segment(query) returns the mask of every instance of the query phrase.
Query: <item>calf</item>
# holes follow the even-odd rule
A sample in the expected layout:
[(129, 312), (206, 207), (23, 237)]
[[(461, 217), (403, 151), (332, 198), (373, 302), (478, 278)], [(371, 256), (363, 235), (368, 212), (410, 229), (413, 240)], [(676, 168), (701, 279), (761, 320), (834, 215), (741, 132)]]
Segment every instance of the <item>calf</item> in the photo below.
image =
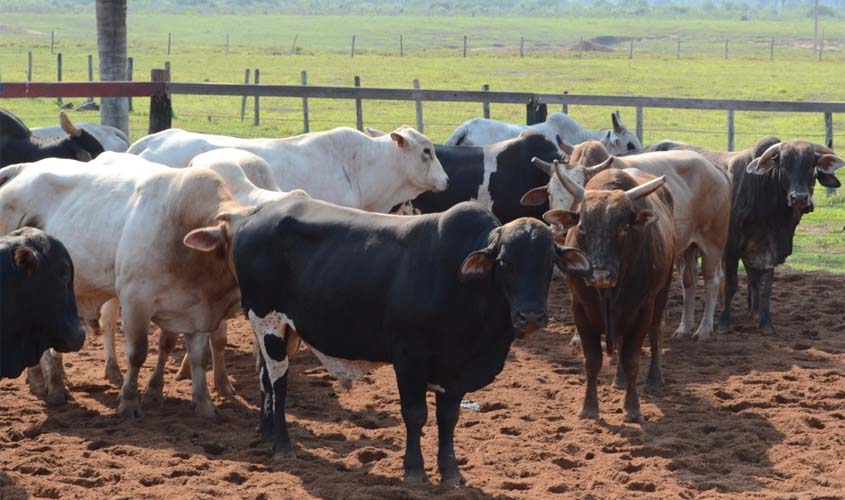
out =
[(443, 144), (449, 146), (492, 145), (516, 137), (526, 129), (533, 129), (545, 135), (549, 141), (555, 142), (558, 137), (571, 144), (577, 144), (590, 140), (601, 140), (613, 154), (624, 154), (637, 152), (641, 150), (642, 146), (636, 135), (630, 131), (622, 122), (618, 111), (611, 114), (613, 128), (609, 130), (592, 131), (585, 128), (567, 114), (559, 112), (553, 113), (543, 123), (531, 125), (514, 125), (495, 120), (480, 118), (475, 118), (461, 124)]
[(553, 210), (544, 216), (548, 223), (567, 229), (566, 244), (584, 250), (593, 265), (592, 275), (586, 280), (568, 278), (572, 300), (572, 307), (584, 354), (587, 383), (581, 418), (598, 419), (597, 379), (602, 363), (601, 335), (605, 334), (608, 353), (613, 353), (614, 343), (619, 344), (619, 363), (615, 385), (624, 384), (626, 391), (624, 404), (626, 421), (643, 422), (636, 386), (640, 352), (646, 334), (650, 336), (652, 358), (647, 381), (647, 391), (662, 391), (663, 381), (660, 364), (663, 315), (671, 283), (675, 236), (672, 215), (672, 198), (667, 191), (649, 196), (666, 183), (666, 177), (655, 178), (645, 173), (631, 174), (625, 171), (612, 169), (599, 173), (588, 182), (585, 189), (563, 175), (562, 184), (578, 202), (577, 211)]
[[(212, 245), (202, 241), (191, 231), (200, 228), (223, 235), (231, 213), (246, 210), (234, 201), (218, 175), (205, 169), (174, 169), (149, 164), (144, 168), (114, 168), (104, 165), (49, 158), (36, 163), (13, 165), (0, 170), (0, 234), (27, 225), (43, 228), (63, 241), (74, 261), (76, 272), (74, 290), (81, 319), (95, 325), (101, 305), (116, 297), (121, 303), (128, 367), (120, 394), (118, 411), (121, 416), (142, 416), (136, 379), (147, 354), (149, 323), (154, 322), (165, 331), (185, 333), (192, 367), (192, 400), (198, 414), (208, 416), (217, 413), (208, 395), (203, 364), (203, 352), (210, 335), (227, 316), (235, 312), (240, 298), (235, 277), (227, 261), (228, 240), (221, 240)], [(158, 366), (149, 383), (145, 399), (162, 401), (162, 367)], [(160, 350), (164, 359), (174, 347), (164, 342), (168, 336), (160, 336)]]
[(408, 126), (402, 126), (384, 137), (372, 138), (351, 128), (339, 128), (282, 139), (248, 139), (193, 133), (178, 129), (170, 129), (142, 138), (131, 146), (128, 152), (158, 163), (179, 168), (187, 166), (194, 157), (201, 153), (222, 148), (242, 149), (254, 153), (268, 162), (276, 183), (281, 190), (304, 189), (313, 197), (343, 206), (384, 213), (426, 191), (441, 191), (447, 188), (448, 178), (436, 156), (433, 144), (427, 137)]
[[(731, 188), (727, 175), (698, 152), (684, 150), (649, 153), (624, 157), (611, 157), (601, 143), (593, 141), (577, 145), (572, 152), (570, 163), (564, 169), (538, 161), (538, 166), (545, 171), (557, 170), (546, 189), (527, 193), (524, 199), (525, 203), (538, 203), (550, 199), (551, 208), (574, 210), (575, 200), (562, 183), (564, 177), (580, 185), (586, 185), (592, 176), (611, 166), (635, 174), (647, 173), (655, 176), (666, 176), (667, 186), (673, 195), (674, 246), (684, 292), (684, 304), (681, 322), (675, 333), (676, 336), (689, 336), (703, 340), (710, 337), (714, 329), (714, 316), (722, 274), (721, 265), (730, 222)], [(698, 278), (698, 255), (701, 255), (702, 269), (706, 289), (704, 314), (697, 330), (693, 334), (695, 297)]]
[(770, 314), (770, 299), (773, 282), (774, 268), (783, 263), (792, 252), (792, 242), (795, 230), (803, 214), (814, 209), (812, 196), (816, 180), (828, 187), (840, 185), (834, 176), (835, 171), (843, 166), (843, 160), (827, 147), (804, 141), (782, 141), (772, 136), (760, 140), (754, 148), (739, 155), (730, 162), (730, 169), (733, 181), (733, 196), (729, 236), (725, 254), (726, 288), (719, 326), (720, 331), (729, 333), (731, 316), (730, 305), (737, 288), (738, 260), (742, 260), (748, 276), (748, 290), (747, 301), (749, 311), (758, 316), (760, 329), (765, 334), (775, 334)]
[(392, 364), (396, 374), (407, 437), (404, 467), (407, 480), (426, 480), (420, 445), (421, 430), (427, 418), (426, 390), (432, 387), (436, 394), (439, 437), (438, 467), (444, 483), (462, 483), (454, 451), (453, 436), (463, 395), (488, 385), (502, 369), (510, 346), (518, 332), (528, 332), (543, 327), (547, 321), (546, 296), (555, 263), (565, 272), (588, 274), (591, 267), (582, 252), (557, 246), (548, 227), (536, 219), (522, 218), (501, 226), (491, 213), (472, 203), (461, 203), (442, 213), (410, 217), (374, 214), (299, 197), (291, 197), (278, 203), (264, 205), (240, 224), (234, 238), (234, 264), (242, 293), (242, 308), (250, 320), (261, 349), (261, 430), (272, 439), (275, 456), (293, 455), (285, 418), (286, 389), (290, 347), (300, 336), (333, 372), (347, 378), (361, 375), (373, 364)]
[(65, 113), (60, 113), (61, 128), (68, 134), (61, 137), (42, 138), (33, 136), (32, 132), (17, 116), (6, 110), (0, 108), (0, 167), (17, 163), (32, 162), (47, 158), (64, 158), (82, 161), (88, 161), (103, 152), (103, 147), (91, 134), (84, 130), (80, 130), (74, 127)]
[(61, 352), (79, 351), (84, 343), (85, 333), (78, 317), (76, 304), (73, 293), (73, 264), (69, 255), (62, 243), (43, 232), (33, 228), (22, 228), (0, 238), (0, 378), (17, 378), (25, 368), (36, 365), (43, 353), (51, 348)]

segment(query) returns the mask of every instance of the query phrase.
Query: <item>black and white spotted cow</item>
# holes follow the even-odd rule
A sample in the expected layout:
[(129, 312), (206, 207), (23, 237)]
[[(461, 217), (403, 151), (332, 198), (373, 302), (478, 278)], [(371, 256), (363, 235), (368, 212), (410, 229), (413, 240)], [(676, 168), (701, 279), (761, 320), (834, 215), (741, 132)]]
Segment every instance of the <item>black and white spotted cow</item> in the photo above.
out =
[[(403, 204), (394, 211), (401, 213), (433, 213), (442, 212), (462, 201), (475, 201), (491, 211), (503, 223), (522, 217), (540, 218), (548, 208), (548, 204), (530, 207), (521, 205), (520, 200), (525, 192), (544, 185), (549, 182), (549, 176), (532, 166), (532, 158), (537, 157), (550, 162), (561, 157), (559, 148), (539, 131), (528, 129), (515, 138), (487, 146), (455, 146), (435, 145), (435, 152), (450, 180), (446, 191), (422, 193), (410, 202)], [(369, 134), (376, 136), (383, 133), (373, 129), (368, 129)]]
[(426, 390), (436, 391), (439, 440), (438, 467), (444, 483), (463, 483), (454, 453), (453, 436), (463, 395), (489, 385), (502, 369), (511, 344), (519, 332), (533, 331), (547, 324), (547, 293), (555, 264), (566, 273), (585, 274), (592, 270), (582, 252), (557, 245), (548, 226), (538, 220), (523, 217), (502, 226), (491, 213), (474, 203), (462, 203), (442, 213), (408, 217), (369, 213), (295, 195), (280, 202), (263, 205), (252, 214), (228, 227), (235, 228), (232, 257), (242, 293), (242, 307), (251, 322), (261, 350), (261, 431), (272, 440), (274, 457), (292, 457), (292, 447), (285, 420), (285, 405), (289, 362), (287, 353), (302, 339), (340, 378), (360, 376), (376, 364), (392, 364), (396, 374), (407, 438), (404, 466), (406, 480), (426, 481), (420, 444), (421, 430), (427, 418)]

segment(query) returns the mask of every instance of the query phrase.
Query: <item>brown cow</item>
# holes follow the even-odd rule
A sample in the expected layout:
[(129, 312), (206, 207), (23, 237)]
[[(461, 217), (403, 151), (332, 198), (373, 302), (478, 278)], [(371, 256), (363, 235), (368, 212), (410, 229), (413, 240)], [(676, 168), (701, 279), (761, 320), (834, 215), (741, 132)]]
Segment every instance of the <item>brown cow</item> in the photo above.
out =
[[(575, 210), (574, 199), (561, 183), (563, 175), (583, 186), (596, 174), (609, 167), (628, 170), (633, 174), (647, 173), (656, 176), (665, 176), (674, 201), (675, 242), (676, 256), (684, 290), (684, 307), (680, 325), (674, 336), (691, 336), (703, 340), (711, 336), (719, 286), (722, 277), (721, 264), (730, 222), (731, 188), (727, 175), (699, 153), (682, 150), (621, 157), (610, 156), (600, 142), (593, 141), (580, 144), (572, 149), (570, 164), (566, 166), (565, 174), (560, 170), (553, 176), (554, 166), (544, 162), (534, 162), (552, 176), (546, 189), (540, 188), (527, 192), (522, 202), (529, 204), (541, 202), (548, 198), (551, 209)], [(697, 256), (700, 252), (702, 259), (702, 272), (706, 287), (704, 315), (698, 328), (693, 335), (694, 319), (694, 306), (698, 272)]]
[[(665, 190), (650, 196), (667, 182), (665, 177), (656, 178), (644, 173), (634, 174), (614, 169), (601, 172), (588, 182), (586, 190), (566, 177), (562, 177), (562, 184), (578, 202), (578, 211), (550, 210), (543, 218), (554, 226), (568, 229), (566, 243), (585, 252), (593, 265), (592, 277), (584, 279), (568, 278), (575, 322), (582, 341), (587, 379), (586, 393), (580, 418), (598, 419), (597, 379), (602, 363), (601, 334), (605, 332), (608, 352), (612, 354), (614, 341), (619, 344), (619, 367), (624, 374), (626, 392), (624, 405), (626, 422), (643, 422), (636, 386), (640, 352), (645, 335), (649, 334), (652, 354), (646, 391), (661, 392), (663, 385), (660, 361), (663, 315), (671, 283), (675, 239), (671, 195)], [(622, 374), (617, 370), (617, 385)]]

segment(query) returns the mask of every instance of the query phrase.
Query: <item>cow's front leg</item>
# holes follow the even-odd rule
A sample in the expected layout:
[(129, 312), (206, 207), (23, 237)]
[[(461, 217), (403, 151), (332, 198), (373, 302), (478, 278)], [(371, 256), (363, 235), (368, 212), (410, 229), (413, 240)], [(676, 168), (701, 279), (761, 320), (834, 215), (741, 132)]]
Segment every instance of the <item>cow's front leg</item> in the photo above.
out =
[(438, 430), (438, 468), (441, 478), (441, 483), (452, 486), (458, 486), (466, 483), (464, 478), (459, 471), (454, 449), (454, 431), (459, 418), (460, 404), (464, 394), (457, 395), (451, 394), (447, 395), (439, 394), (436, 397), (436, 414)]
[(679, 265), (683, 291), (683, 299), (682, 316), (679, 326), (672, 337), (686, 337), (692, 335), (693, 332), (696, 290), (698, 278), (697, 251), (693, 248), (689, 248), (683, 255), (678, 263)]
[(214, 389), (217, 394), (226, 398), (233, 398), (236, 392), (229, 379), (225, 364), (225, 350), (227, 342), (227, 325), (225, 319), (212, 334), (210, 339), (213, 370)]
[(63, 367), (63, 363), (61, 354), (56, 352), (52, 349), (48, 349), (42, 355), (38, 364), (32, 367), (27, 370), (27, 382), (30, 387), (30, 391), (36, 396), (44, 398), (48, 406), (60, 406), (67, 402), (70, 396), (65, 384), (65, 377)]
[(424, 365), (406, 354), (397, 357), (394, 365), (400, 397), (401, 412), (406, 429), (406, 450), (403, 462), (405, 482), (424, 483), (428, 481), (425, 471), (420, 441), (423, 427), (427, 419), (427, 410), (426, 395), (428, 375), (427, 370)]
[(760, 281), (764, 271), (747, 266), (746, 265), (747, 285), (747, 307), (748, 311), (753, 316), (758, 316), (759, 306)]
[(185, 336), (191, 366), (192, 398), (195, 413), (199, 416), (204, 417), (212, 417), (217, 415), (217, 411), (210, 399), (206, 379), (206, 373), (204, 362), (206, 355), (206, 351), (209, 341), (209, 333), (193, 333)]
[(138, 378), (140, 369), (145, 361), (148, 351), (148, 335), (149, 323), (151, 315), (148, 310), (141, 306), (144, 299), (130, 300), (121, 300), (123, 306), (123, 315), (125, 350), (128, 361), (126, 374), (119, 398), (118, 414), (123, 417), (134, 417), (139, 418), (143, 416), (140, 404), (138, 390)]
[(731, 255), (725, 255), (724, 265), (725, 273), (725, 290), (722, 310), (720, 315), (718, 331), (723, 334), (729, 333), (731, 329), (731, 313), (730, 309), (732, 300), (737, 288), (737, 280), (738, 258)]
[[(248, 314), (262, 359), (261, 387), (261, 401), (263, 410), (261, 415), (260, 428), (263, 433), (267, 433), (267, 427), (271, 427), (272, 450), (274, 458), (278, 459), (295, 458), (287, 426), (285, 410), (289, 362), (286, 347), (287, 318), (283, 313), (271, 312), (264, 317), (258, 317), (252, 310)], [(269, 419), (266, 413), (270, 413)]]
[(774, 269), (766, 269), (761, 271), (759, 287), (759, 326), (764, 335), (774, 335), (776, 332), (771, 320), (770, 307), (770, 301), (773, 283), (773, 279)]
[(710, 338), (713, 332), (713, 324), (720, 285), (723, 278), (723, 273), (721, 267), (722, 259), (714, 257), (715, 252), (711, 252), (702, 256), (702, 268), (705, 284), (705, 302), (704, 313), (698, 329), (694, 334), (694, 338), (698, 340), (706, 340)]
[(619, 336), (614, 338), (614, 341), (616, 349), (616, 370), (612, 386), (616, 389), (625, 389), (626, 383), (622, 358), (623, 347), (625, 342), (624, 336)]
[(258, 430), (265, 439), (271, 440), (274, 426), (273, 386), (270, 380), (269, 374), (259, 350), (259, 369), (260, 391), (260, 400), (259, 404), (260, 410), (260, 421)]
[(159, 335), (159, 349), (157, 363), (143, 396), (143, 401), (145, 405), (149, 403), (156, 404), (161, 404), (163, 400), (164, 373), (169, 356), (175, 348), (178, 337), (176, 333), (160, 330)]

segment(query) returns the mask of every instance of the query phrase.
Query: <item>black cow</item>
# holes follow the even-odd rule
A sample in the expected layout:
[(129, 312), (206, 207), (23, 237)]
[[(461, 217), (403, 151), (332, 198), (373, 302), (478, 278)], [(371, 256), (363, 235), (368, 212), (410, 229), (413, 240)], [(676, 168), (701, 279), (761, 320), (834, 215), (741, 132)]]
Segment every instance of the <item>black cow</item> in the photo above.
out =
[(547, 293), (555, 263), (565, 272), (588, 275), (592, 268), (582, 252), (557, 245), (548, 226), (533, 218), (521, 218), (502, 226), (490, 212), (474, 203), (461, 203), (443, 213), (408, 217), (368, 213), (294, 195), (274, 204), (264, 205), (242, 223), (234, 235), (233, 259), (242, 294), (242, 306), (252, 323), (262, 354), (262, 431), (271, 438), (276, 456), (292, 456), (291, 443), (285, 420), (285, 405), (289, 346), (300, 335), (320, 358), (342, 364), (351, 360), (394, 365), (407, 437), (404, 467), (406, 480), (426, 481), (420, 445), (421, 430), (427, 418), (426, 390), (435, 390), (439, 436), (438, 468), (444, 483), (463, 483), (453, 449), (453, 436), (463, 395), (489, 385), (502, 369), (511, 344), (517, 334), (542, 328), (547, 322)]
[[(533, 217), (539, 219), (548, 208), (548, 203), (538, 206), (523, 206), (520, 202), (522, 195), (531, 189), (547, 185), (550, 176), (532, 166), (532, 158), (537, 157), (549, 162), (561, 158), (558, 147), (546, 138), (542, 133), (529, 129), (512, 139), (488, 146), (435, 146), (436, 155), (449, 177), (449, 187), (443, 192), (425, 192), (410, 202), (411, 207), (420, 213), (435, 213), (444, 211), (460, 202), (473, 200), (490, 210), (501, 221), (506, 223), (521, 217)], [(371, 134), (378, 133), (370, 130)]]
[(25, 368), (36, 365), (45, 350), (53, 348), (60, 352), (78, 351), (84, 343), (85, 333), (79, 320), (73, 290), (73, 264), (65, 247), (57, 240), (34, 228), (22, 228), (0, 238), (0, 378), (17, 378)]
[(812, 211), (814, 207), (812, 197), (815, 180), (826, 187), (839, 187), (840, 183), (833, 174), (835, 170), (843, 166), (843, 160), (825, 146), (804, 141), (781, 141), (773, 136), (760, 139), (754, 148), (734, 158), (730, 164), (733, 194), (729, 237), (725, 252), (726, 287), (719, 327), (720, 333), (730, 332), (730, 303), (737, 289), (737, 272), (739, 259), (743, 261), (748, 276), (748, 289), (747, 302), (749, 311), (758, 316), (759, 326), (764, 334), (775, 334), (775, 329), (771, 322), (769, 302), (772, 288), (774, 268), (783, 263), (792, 252), (792, 243), (795, 230), (803, 214)]
[(60, 113), (60, 121), (63, 129), (68, 135), (64, 137), (54, 138), (42, 138), (33, 136), (29, 128), (16, 116), (7, 110), (0, 109), (0, 167), (18, 163), (32, 162), (51, 157), (72, 159), (80, 161), (89, 161), (104, 151), (102, 145), (89, 132), (75, 128), (65, 113)]

